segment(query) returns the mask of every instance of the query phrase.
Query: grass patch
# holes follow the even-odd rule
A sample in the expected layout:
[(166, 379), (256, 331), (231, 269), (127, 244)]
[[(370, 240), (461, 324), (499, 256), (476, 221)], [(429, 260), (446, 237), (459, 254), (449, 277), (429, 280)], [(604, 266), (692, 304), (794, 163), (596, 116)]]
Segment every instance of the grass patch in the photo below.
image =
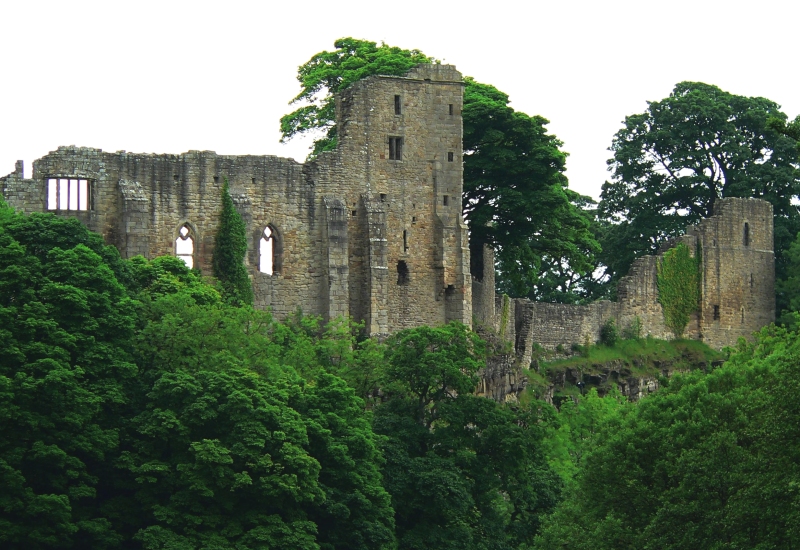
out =
[[(618, 340), (613, 347), (600, 344), (575, 347), (576, 355), (569, 357), (557, 357), (551, 359), (545, 354), (538, 356), (539, 372), (528, 371), (529, 391), (535, 395), (540, 394), (558, 379), (564, 379), (560, 375), (569, 369), (578, 371), (586, 381), (588, 375), (598, 374), (612, 370), (636, 377), (660, 377), (665, 369), (672, 371), (702, 369), (710, 368), (712, 364), (726, 359), (726, 354), (714, 350), (700, 341), (683, 339), (673, 340), (662, 340), (648, 337), (636, 339)], [(556, 394), (569, 395), (578, 388), (570, 388), (565, 386), (556, 388)]]

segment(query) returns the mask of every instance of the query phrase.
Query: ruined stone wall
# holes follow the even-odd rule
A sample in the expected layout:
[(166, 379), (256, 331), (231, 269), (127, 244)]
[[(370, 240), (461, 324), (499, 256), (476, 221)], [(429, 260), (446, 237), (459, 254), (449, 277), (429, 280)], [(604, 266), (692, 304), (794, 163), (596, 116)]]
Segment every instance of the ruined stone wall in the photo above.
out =
[[(520, 366), (527, 367), (530, 363), (534, 343), (552, 351), (560, 346), (568, 350), (574, 344), (598, 342), (601, 327), (611, 319), (622, 332), (638, 320), (641, 325), (641, 335), (667, 339), (674, 337), (664, 324), (663, 311), (658, 299), (657, 264), (664, 252), (680, 243), (687, 245), (694, 254), (702, 254), (701, 308), (692, 317), (684, 333), (684, 337), (698, 339), (717, 349), (735, 344), (740, 337), (746, 338), (775, 319), (774, 294), (773, 215), (771, 205), (764, 200), (730, 198), (719, 200), (712, 216), (687, 229), (686, 234), (665, 244), (657, 256), (642, 256), (633, 263), (629, 273), (619, 281), (617, 302), (601, 301), (586, 305), (537, 303), (522, 299), (515, 299), (516, 327), (515, 349)], [(490, 311), (482, 305), (484, 288), (474, 295), (481, 298), (475, 305), (476, 316), (490, 314), (490, 318), (477, 318), (488, 326), (498, 326), (499, 313)], [(485, 259), (485, 265), (493, 267), (493, 260)]]
[[(34, 162), (32, 179), (23, 180), (21, 164), (11, 175), (0, 179), (0, 189), (10, 205), (25, 212), (46, 211), (48, 178), (81, 178), (89, 181), (91, 197), (89, 210), (57, 210), (57, 215), (77, 217), (119, 249), (123, 257), (175, 254), (180, 228), (188, 227), (194, 243), (194, 265), (210, 275), (224, 179), (228, 178), (233, 201), (246, 223), (249, 243), (246, 261), (253, 283), (256, 307), (270, 307), (279, 319), (299, 309), (326, 319), (345, 315), (365, 323), (368, 334), (380, 335), (423, 324), (438, 325), (454, 319), (470, 324), (472, 299), (467, 232), (461, 213), (463, 81), (460, 74), (450, 65), (422, 65), (403, 77), (371, 77), (355, 84), (337, 99), (338, 148), (305, 165), (273, 156), (232, 156), (197, 150), (178, 155), (111, 153), (89, 148), (63, 147)], [(259, 272), (259, 242), (267, 226), (274, 237), (275, 267), (273, 274)], [(402, 143), (390, 153), (390, 144)]]

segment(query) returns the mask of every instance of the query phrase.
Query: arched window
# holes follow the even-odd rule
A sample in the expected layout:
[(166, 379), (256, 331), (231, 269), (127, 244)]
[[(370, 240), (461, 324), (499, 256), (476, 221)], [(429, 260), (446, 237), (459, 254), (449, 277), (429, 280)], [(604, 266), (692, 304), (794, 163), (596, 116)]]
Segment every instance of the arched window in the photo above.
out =
[(275, 273), (276, 267), (275, 257), (276, 255), (276, 240), (271, 227), (267, 226), (263, 231), (259, 244), (259, 272), (271, 275)]
[(188, 268), (192, 269), (194, 266), (194, 241), (193, 232), (191, 228), (188, 224), (184, 224), (180, 229), (175, 242), (175, 253), (177, 257), (184, 261)]

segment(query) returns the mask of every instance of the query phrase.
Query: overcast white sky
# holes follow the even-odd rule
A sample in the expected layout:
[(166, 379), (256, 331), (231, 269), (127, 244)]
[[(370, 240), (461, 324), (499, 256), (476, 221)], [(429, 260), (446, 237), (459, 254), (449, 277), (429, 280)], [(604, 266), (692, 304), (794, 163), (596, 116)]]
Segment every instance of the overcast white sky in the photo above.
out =
[(795, 0), (748, 2), (691, 0), (649, 1), (441, 2), (435, 0), (259, 2), (151, 1), (121, 2), (1, 0), (0, 9), (0, 176), (12, 172), (17, 158), (25, 161), (28, 178), (33, 160), (62, 145), (90, 146), (109, 151), (180, 153), (192, 149), (213, 150), (221, 154), (271, 154), (304, 160), (308, 142), (279, 143), (278, 119), (292, 108), (286, 103), (299, 92), (295, 69), (317, 52), (332, 48), (335, 38), (351, 36), (422, 51), (510, 94), (513, 108), (550, 119), (549, 129), (564, 142), (571, 188), (598, 198), (606, 173), (607, 148), (626, 115), (644, 111), (647, 101), (665, 98), (678, 81), (699, 80), (740, 95), (763, 96), (778, 102), (792, 119), (800, 113), (800, 78), (796, 32), (800, 3)]

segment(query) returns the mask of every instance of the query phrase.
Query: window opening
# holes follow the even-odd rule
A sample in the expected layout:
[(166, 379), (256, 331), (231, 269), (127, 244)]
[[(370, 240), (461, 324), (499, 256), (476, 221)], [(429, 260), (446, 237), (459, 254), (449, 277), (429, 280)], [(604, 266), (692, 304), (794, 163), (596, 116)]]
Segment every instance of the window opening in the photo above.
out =
[(413, 216), (412, 219), (412, 223), (416, 223), (417, 219), (416, 216)]
[(400, 116), (401, 112), (401, 96), (399, 95), (395, 95), (394, 98), (394, 102), (395, 114)]
[(751, 272), (749, 279), (749, 286), (752, 288), (754, 285), (754, 280), (753, 275)]
[(455, 294), (455, 290), (454, 285), (448, 285), (445, 290), (445, 296), (452, 296)]
[(443, 198), (443, 206), (448, 206), (449, 204), (449, 197), (448, 195), (444, 195)]
[(191, 228), (186, 224), (180, 228), (178, 237), (175, 242), (175, 248), (176, 256), (183, 261), (190, 270), (194, 267), (194, 241)]
[(180, 181), (179, 180), (179, 175), (173, 175), (173, 180), (176, 182)]
[(403, 233), (403, 241), (404, 251), (407, 251), (408, 249), (408, 243), (407, 234), (407, 230), (404, 230)]
[(352, 216), (355, 217), (357, 216), (357, 212), (356, 210), (352, 210)]
[(449, 104), (449, 115), (453, 116), (454, 112), (453, 104)]
[(749, 223), (745, 222), (744, 226), (744, 230), (743, 241), (744, 246), (749, 246), (750, 242), (750, 232)]
[(744, 307), (742, 307), (741, 310), (741, 323), (744, 324), (745, 320), (745, 314)]
[(381, 193), (380, 196), (380, 201), (382, 202), (386, 202), (387, 200), (387, 195), (383, 193)]
[(271, 228), (267, 226), (262, 233), (259, 245), (259, 271), (269, 275), (273, 275), (275, 266), (275, 237)]
[(389, 137), (389, 160), (402, 160), (402, 155), (403, 137)]
[(406, 262), (401, 260), (397, 265), (397, 271), (398, 275), (397, 284), (400, 285), (407, 285), (409, 282), (409, 271)]
[(448, 162), (453, 162), (454, 160), (454, 153), (452, 152), (448, 152)]
[(213, 179), (215, 184), (218, 184), (219, 182), (219, 176), (214, 176)]
[(89, 209), (89, 192), (90, 188), (88, 180), (84, 179), (70, 178), (49, 178), (47, 181), (47, 210), (56, 210), (85, 211)]
[(255, 185), (256, 183), (256, 178), (251, 178), (251, 183)]
[(719, 320), (720, 318), (720, 306), (718, 305), (714, 305), (713, 308), (713, 320)]

